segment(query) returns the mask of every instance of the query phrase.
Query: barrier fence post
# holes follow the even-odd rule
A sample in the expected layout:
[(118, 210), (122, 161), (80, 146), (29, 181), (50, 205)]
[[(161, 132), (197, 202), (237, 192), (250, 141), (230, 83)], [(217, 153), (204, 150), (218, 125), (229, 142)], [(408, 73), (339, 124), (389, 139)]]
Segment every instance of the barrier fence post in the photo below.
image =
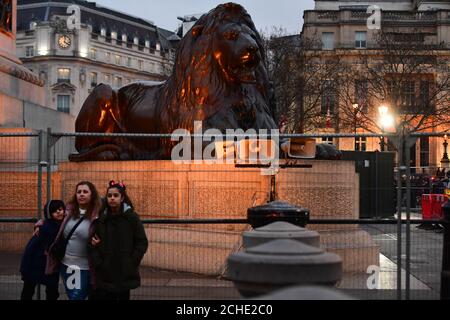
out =
[(51, 199), (51, 170), (52, 166), (51, 159), (52, 136), (52, 132), (51, 128), (48, 128), (47, 131), (46, 155), (47, 167), (47, 193), (46, 197), (47, 201)]
[(406, 226), (405, 249), (406, 258), (405, 265), (405, 300), (410, 300), (410, 288), (411, 266), (411, 169), (410, 148), (416, 143), (416, 138), (411, 138), (408, 134), (405, 138), (404, 142), (406, 145), (405, 157), (406, 159), (406, 219)]
[(402, 244), (402, 209), (401, 211), (402, 203), (402, 180), (403, 160), (403, 138), (400, 132), (397, 138), (397, 193), (397, 299), (402, 301), (402, 290), (401, 286), (402, 282), (401, 276), (402, 260), (401, 262)]
[[(37, 202), (37, 220), (41, 219), (42, 215), (42, 168), (41, 164), (42, 158), (43, 133), (41, 129), (39, 132), (38, 139), (38, 171)], [(37, 300), (41, 300), (41, 287), (39, 283), (37, 286)]]
[(443, 212), (443, 218), (442, 222), (444, 229), (443, 252), (442, 264), (441, 279), (441, 285), (440, 296), (441, 300), (450, 300), (450, 199), (442, 206)]

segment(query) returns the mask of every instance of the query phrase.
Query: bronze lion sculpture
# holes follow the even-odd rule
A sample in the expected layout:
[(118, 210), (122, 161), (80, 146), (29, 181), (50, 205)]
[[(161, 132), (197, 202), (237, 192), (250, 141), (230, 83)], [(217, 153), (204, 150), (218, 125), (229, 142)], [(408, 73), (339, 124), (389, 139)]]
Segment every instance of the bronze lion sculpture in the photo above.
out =
[[(265, 57), (262, 41), (249, 15), (242, 6), (232, 3), (220, 5), (201, 17), (181, 41), (177, 51), (173, 72), (165, 83), (142, 82), (134, 83), (114, 91), (109, 85), (101, 84), (96, 87), (84, 103), (76, 121), (76, 132), (172, 134), (174, 130), (182, 128), (193, 132), (194, 121), (202, 121), (203, 131), (212, 128), (218, 129), (225, 134), (225, 129), (276, 129), (272, 91), (267, 72)], [(158, 159), (169, 159), (174, 143), (166, 138), (157, 139), (119, 138), (79, 136), (76, 140), (75, 147), (79, 153), (71, 155), (71, 161), (99, 160)]]

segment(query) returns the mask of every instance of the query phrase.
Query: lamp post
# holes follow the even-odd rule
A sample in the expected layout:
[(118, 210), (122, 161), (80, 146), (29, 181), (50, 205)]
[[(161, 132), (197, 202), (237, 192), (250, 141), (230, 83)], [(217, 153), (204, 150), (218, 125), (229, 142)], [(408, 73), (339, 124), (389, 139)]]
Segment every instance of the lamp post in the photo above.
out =
[(358, 107), (359, 107), (358, 103), (354, 103), (352, 104), (354, 111), (354, 132), (356, 135), (357, 131), (357, 122), (358, 110), (359, 112)]
[[(356, 102), (352, 104), (354, 112), (354, 132), (356, 136), (357, 130), (357, 124), (358, 108), (358, 102), (357, 104)], [(357, 150), (357, 138), (355, 135), (354, 140), (354, 148), (356, 152)]]
[(447, 135), (444, 136), (444, 141), (443, 145), (444, 149), (444, 153), (442, 158), (441, 161), (441, 166), (444, 168), (449, 168), (450, 166), (450, 160), (448, 156), (447, 149), (448, 148)]

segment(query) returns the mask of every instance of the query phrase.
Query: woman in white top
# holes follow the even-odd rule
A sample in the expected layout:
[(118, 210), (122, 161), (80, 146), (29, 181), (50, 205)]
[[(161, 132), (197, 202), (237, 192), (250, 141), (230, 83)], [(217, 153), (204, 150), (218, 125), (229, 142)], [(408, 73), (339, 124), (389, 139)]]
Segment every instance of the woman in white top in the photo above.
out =
[(55, 244), (62, 235), (67, 239), (68, 235), (77, 223), (82, 219), (68, 240), (64, 257), (60, 261), (54, 257), (49, 257), (47, 268), (47, 272), (51, 273), (59, 268), (63, 280), (67, 295), (70, 300), (85, 300), (88, 296), (94, 283), (95, 279), (90, 258), (88, 254), (88, 244), (93, 235), (93, 221), (97, 219), (102, 205), (101, 199), (94, 185), (88, 181), (83, 181), (77, 184), (75, 193), (67, 206), (67, 215), (64, 220), (55, 241)]

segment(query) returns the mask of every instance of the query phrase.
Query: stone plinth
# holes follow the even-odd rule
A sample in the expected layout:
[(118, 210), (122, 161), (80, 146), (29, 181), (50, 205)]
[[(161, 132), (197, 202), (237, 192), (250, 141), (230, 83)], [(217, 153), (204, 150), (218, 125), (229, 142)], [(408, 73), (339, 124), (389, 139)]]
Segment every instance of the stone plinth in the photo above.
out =
[[(0, 189), (4, 191), (0, 193), (0, 217), (18, 217), (35, 218), (38, 214), (38, 203), (37, 199), (38, 191), (38, 174), (35, 172), (25, 172), (30, 166), (24, 166), (24, 172), (10, 171), (8, 170), (17, 170), (17, 167), (5, 169), (5, 165), (0, 165)], [(61, 185), (60, 175), (57, 173), (53, 173), (51, 177), (52, 181), (52, 195), (53, 199), (59, 198), (61, 194)], [(42, 201), (40, 205), (42, 209), (46, 201), (47, 186), (46, 182), (47, 178), (45, 171), (42, 175)]]
[(16, 30), (17, 20), (16, 16), (17, 8), (17, 1), (12, 1), (11, 26), (4, 26), (0, 25), (0, 126), (11, 126), (14, 124), (19, 127), (24, 124), (16, 122), (23, 120), (21, 116), (19, 121), (18, 113), (22, 110), (24, 102), (30, 102), (42, 105), (45, 105), (45, 91), (43, 87), (43, 83), (38, 76), (23, 66), (21, 61), (16, 56)]
[[(219, 164), (209, 165), (203, 164), (181, 165), (168, 161), (121, 161), (113, 162), (60, 163), (52, 176), (52, 197), (68, 201), (73, 194), (78, 181), (89, 180), (95, 184), (101, 195), (105, 195), (108, 180), (123, 180), (136, 208), (142, 219), (202, 219), (223, 218), (246, 219), (248, 208), (263, 204), (269, 200), (270, 176), (262, 176), (259, 168), (237, 168), (233, 165)], [(150, 241), (149, 250), (144, 259), (144, 265), (173, 270), (212, 274), (222, 274), (225, 267), (227, 256), (241, 249), (241, 233), (248, 229), (247, 225), (152, 225), (146, 227)], [(316, 161), (303, 161), (312, 168), (282, 168), (276, 179), (277, 199), (310, 209), (310, 219), (331, 218), (357, 218), (359, 209), (358, 178), (352, 161)], [(318, 231), (321, 239), (321, 246), (324, 250), (336, 253), (343, 257), (344, 272), (357, 271), (365, 272), (369, 265), (377, 265), (378, 248), (367, 233), (354, 226), (333, 226), (307, 225), (308, 229)], [(18, 211), (30, 216), (36, 216), (36, 193), (26, 192), (37, 190), (37, 174), (27, 172), (10, 172), (0, 172), (0, 187), (11, 193), (0, 198), (0, 215), (17, 216)], [(44, 173), (43, 180), (45, 185), (46, 178)]]
[(82, 180), (88, 180), (94, 183), (102, 195), (105, 191), (109, 180), (124, 180), (127, 185), (127, 189), (134, 202), (137, 211), (143, 218), (246, 218), (247, 208), (255, 205), (264, 203), (268, 199), (269, 181), (267, 177), (260, 176), (260, 169), (248, 169), (236, 168), (232, 165), (195, 165), (175, 164), (170, 161), (121, 161), (114, 162), (61, 163), (58, 170), (62, 179), (62, 196), (65, 200), (72, 194), (77, 183)]
[(358, 228), (352, 230), (348, 229), (325, 231), (320, 231), (321, 248), (328, 252), (337, 254), (343, 259), (343, 268), (345, 272), (360, 273), (366, 273), (369, 266), (379, 266), (379, 246), (375, 243), (370, 234), (365, 231)]
[(143, 265), (161, 269), (210, 275), (223, 275), (226, 270), (226, 260), (231, 253), (239, 251), (242, 245), (241, 231), (222, 231), (214, 226), (183, 227), (178, 225), (174, 226), (166, 226), (154, 225), (146, 228), (146, 232), (149, 243), (149, 249), (142, 262)]
[(300, 164), (311, 165), (313, 168), (294, 168), (282, 169), (276, 178), (277, 192), (277, 197), (294, 205), (306, 207), (311, 211), (311, 219), (329, 218), (334, 219), (359, 219), (359, 182), (358, 175), (355, 171), (355, 164), (351, 161), (323, 161), (311, 160), (307, 161), (297, 162)]
[[(109, 162), (60, 163), (58, 171), (62, 176), (63, 199), (71, 194), (76, 183), (84, 179), (92, 181), (102, 193), (110, 179), (120, 179), (125, 181), (130, 194), (135, 201), (138, 212), (144, 216), (154, 218), (245, 218), (249, 207), (265, 203), (269, 200), (270, 176), (262, 176), (259, 168), (237, 168), (233, 165), (223, 164), (175, 164), (170, 161), (119, 161)], [(276, 178), (277, 198), (295, 205), (308, 208), (312, 219), (325, 218), (344, 219), (359, 218), (359, 180), (352, 161), (311, 161), (301, 162), (313, 166), (309, 168), (293, 168), (281, 169)], [(328, 229), (322, 226), (318, 229)]]

